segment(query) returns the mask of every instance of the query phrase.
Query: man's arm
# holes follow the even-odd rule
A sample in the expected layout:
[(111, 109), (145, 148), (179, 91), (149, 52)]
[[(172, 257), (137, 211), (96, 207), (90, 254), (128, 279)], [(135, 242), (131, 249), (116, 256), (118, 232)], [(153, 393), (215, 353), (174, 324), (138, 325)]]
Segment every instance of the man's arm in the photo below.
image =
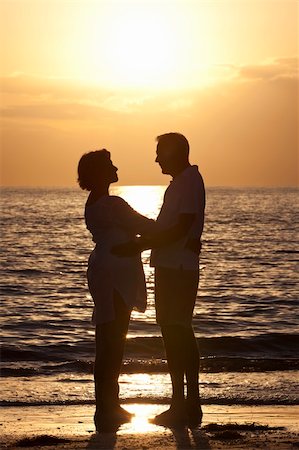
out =
[(148, 237), (140, 237), (140, 244), (143, 245), (143, 244), (147, 246), (146, 248), (152, 248), (163, 247), (171, 244), (175, 242), (185, 236), (191, 227), (195, 219), (196, 215), (194, 214), (180, 214), (178, 217), (178, 222), (173, 226), (164, 230), (158, 231), (152, 235)]
[[(186, 235), (195, 219), (196, 215), (194, 214), (180, 214), (178, 217), (178, 221), (175, 225), (164, 230), (157, 231), (150, 235), (140, 237), (133, 241), (115, 246), (112, 250), (112, 254), (113, 253), (120, 256), (130, 256), (138, 253), (142, 251), (147, 249), (167, 246), (180, 239)], [(192, 243), (190, 248), (193, 252), (197, 244)]]
[[(150, 248), (157, 248), (169, 245), (183, 237), (187, 234), (195, 219), (197, 215), (189, 213), (181, 213), (178, 218), (178, 223), (174, 226), (165, 230), (156, 233), (150, 237), (149, 236), (148, 243), (146, 237), (141, 236), (140, 240), (140, 244), (144, 246), (141, 251)], [(186, 244), (186, 248), (198, 254), (200, 253), (201, 249), (201, 236), (203, 231), (204, 225), (204, 208), (199, 216), (199, 225), (197, 230), (198, 234), (198, 238), (189, 238)]]

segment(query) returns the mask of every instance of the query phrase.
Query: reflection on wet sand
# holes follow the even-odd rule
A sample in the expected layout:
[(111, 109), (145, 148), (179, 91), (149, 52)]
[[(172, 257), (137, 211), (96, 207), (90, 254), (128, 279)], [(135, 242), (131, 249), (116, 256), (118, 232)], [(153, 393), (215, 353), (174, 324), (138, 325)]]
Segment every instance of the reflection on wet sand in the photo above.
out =
[[(55, 441), (58, 445), (63, 444), (64, 450), (116, 450), (125, 449), (136, 450), (145, 449), (149, 450), (156, 449), (178, 450), (188, 449), (213, 450), (218, 449), (229, 450), (243, 448), (254, 449), (263, 447), (281, 449), (294, 448), (293, 443), (298, 442), (298, 422), (299, 406), (255, 406), (225, 405), (203, 405), (203, 426), (195, 429), (172, 430), (164, 427), (151, 424), (150, 419), (168, 407), (166, 404), (153, 404), (129, 403), (125, 402), (122, 406), (137, 415), (130, 423), (124, 424), (112, 432), (95, 433), (93, 421), (94, 405), (88, 405), (11, 407), (7, 408), (3, 407), (1, 426), (0, 448), (20, 448), (19, 443), (26, 439), (26, 447), (30, 450), (37, 448), (37, 441), (40, 449), (47, 448)], [(262, 430), (258, 425), (263, 425)], [(234, 441), (228, 439), (234, 437)], [(291, 443), (287, 447), (286, 442)]]
[(196, 448), (207, 449), (211, 449), (208, 439), (203, 430), (199, 428), (191, 430), (187, 428), (183, 427), (179, 429), (172, 429), (155, 425), (150, 422), (153, 417), (165, 410), (165, 405), (139, 404), (126, 405), (127, 410), (135, 415), (130, 422), (122, 425), (116, 430), (94, 434), (91, 438), (86, 448), (91, 449), (114, 449), (123, 448), (122, 443), (125, 438), (126, 448), (161, 448), (162, 442), (165, 446), (165, 438), (167, 442), (167, 448), (176, 449)]

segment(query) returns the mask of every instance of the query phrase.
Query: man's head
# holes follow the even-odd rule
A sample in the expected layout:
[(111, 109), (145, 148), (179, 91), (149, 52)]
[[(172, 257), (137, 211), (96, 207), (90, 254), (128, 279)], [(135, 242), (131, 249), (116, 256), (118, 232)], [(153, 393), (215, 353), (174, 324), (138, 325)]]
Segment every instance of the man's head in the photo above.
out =
[(183, 135), (179, 133), (172, 132), (161, 135), (156, 138), (157, 142), (157, 155), (155, 161), (159, 163), (163, 174), (168, 174), (174, 176), (181, 172), (183, 170), (190, 165), (189, 160), (189, 144), (187, 139)]

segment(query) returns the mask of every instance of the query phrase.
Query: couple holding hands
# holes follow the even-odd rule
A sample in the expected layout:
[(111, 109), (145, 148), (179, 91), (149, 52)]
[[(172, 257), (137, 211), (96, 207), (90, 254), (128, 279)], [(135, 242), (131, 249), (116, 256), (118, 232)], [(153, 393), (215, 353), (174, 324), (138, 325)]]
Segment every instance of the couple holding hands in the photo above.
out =
[[(203, 180), (196, 166), (189, 163), (189, 143), (183, 135), (178, 133), (168, 133), (157, 137), (156, 161), (160, 166), (163, 174), (169, 175), (173, 178), (164, 195), (164, 201), (156, 221), (149, 219), (135, 211), (120, 197), (109, 195), (109, 184), (118, 181), (117, 168), (112, 163), (109, 152), (104, 149), (83, 154), (78, 165), (78, 181), (81, 188), (90, 192), (85, 207), (85, 219), (87, 228), (91, 233), (96, 246), (89, 257), (87, 275), (89, 289), (94, 302), (93, 320), (96, 330), (96, 352), (94, 370), (96, 408), (94, 419), (96, 430), (100, 431), (130, 421), (132, 415), (120, 406), (118, 380), (120, 372), (131, 311), (135, 308), (144, 312), (146, 308), (146, 284), (141, 258), (141, 251), (151, 249), (151, 266), (155, 268), (155, 296), (156, 318), (162, 333), (172, 385), (172, 396), (170, 408), (153, 419), (153, 423), (171, 427), (186, 426), (195, 427), (201, 423), (202, 415), (199, 391), (199, 354), (192, 326), (192, 318), (199, 281), (199, 257), (201, 245), (200, 241), (204, 223), (205, 191)], [(184, 393), (184, 378), (188, 389), (186, 399)]]

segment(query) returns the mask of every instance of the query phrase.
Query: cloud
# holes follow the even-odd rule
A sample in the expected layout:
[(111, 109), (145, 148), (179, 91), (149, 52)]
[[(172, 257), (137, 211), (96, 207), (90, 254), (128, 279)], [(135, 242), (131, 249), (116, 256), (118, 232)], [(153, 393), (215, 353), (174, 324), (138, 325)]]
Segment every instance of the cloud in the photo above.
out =
[(67, 121), (85, 122), (96, 123), (121, 119), (125, 120), (133, 117), (138, 121), (148, 116), (148, 120), (153, 120), (155, 115), (169, 114), (187, 118), (193, 116), (195, 109), (199, 118), (215, 109), (211, 105), (216, 103), (220, 104), (231, 99), (237, 103), (237, 96), (244, 98), (246, 87), (251, 90), (253, 86), (255, 91), (265, 99), (265, 91), (274, 83), (283, 83), (288, 93), (294, 95), (297, 88), (294, 82), (298, 80), (298, 58), (275, 58), (259, 64), (238, 66), (234, 65), (226, 65), (226, 72), (231, 77), (226, 76), (219, 83), (194, 90), (157, 92), (153, 91), (146, 93), (136, 89), (118, 91), (63, 78), (41, 77), (16, 73), (9, 77), (4, 77), (0, 80), (4, 101), (4, 105), (1, 112), (5, 120), (44, 121), (60, 122)]
[(275, 59), (266, 61), (260, 64), (250, 65), (234, 66), (235, 71), (238, 77), (243, 80), (261, 80), (265, 81), (296, 80), (298, 79), (298, 58), (277, 58)]
[(76, 120), (88, 118), (92, 120), (100, 117), (126, 113), (133, 113), (142, 108), (144, 104), (150, 100), (152, 96), (136, 90), (119, 91), (100, 87), (94, 84), (86, 84), (82, 82), (60, 78), (41, 77), (17, 73), (10, 76), (1, 78), (0, 81), (4, 107), (2, 109), (2, 116), (6, 118), (34, 118), (42, 120), (47, 119), (53, 120), (72, 119)]
[[(159, 184), (166, 182), (152, 161), (155, 150), (155, 136), (168, 131), (180, 131), (188, 137), (192, 150), (192, 162), (199, 163), (208, 185), (295, 185), (297, 180), (296, 166), (298, 159), (296, 92), (298, 86), (294, 82), (296, 76), (297, 60), (293, 58), (277, 58), (270, 61), (254, 65), (228, 66), (227, 71), (236, 76), (226, 77), (219, 84), (195, 90), (156, 92), (145, 93), (137, 90), (123, 91), (105, 90), (97, 86), (89, 86), (65, 80), (26, 77), (21, 74), (6, 78), (2, 84), (6, 101), (3, 111), (5, 118), (3, 129), (3, 152), (6, 177), (5, 184), (33, 184), (43, 184), (46, 179), (48, 184), (72, 183), (78, 158), (87, 149), (106, 147), (110, 149), (117, 164), (121, 169), (122, 184), (139, 183)], [(37, 175), (30, 172), (36, 160), (47, 161)], [(21, 169), (16, 173), (16, 160)], [(135, 168), (141, 166), (137, 175)], [(62, 162), (57, 169), (57, 160)]]
[(42, 120), (46, 119), (51, 120), (91, 120), (99, 118), (104, 114), (107, 116), (107, 110), (98, 107), (75, 103), (61, 103), (57, 104), (53, 103), (51, 104), (32, 104), (16, 106), (10, 106), (2, 109), (1, 113), (4, 118), (19, 119), (24, 118), (28, 120), (37, 119)]
[[(84, 83), (80, 82), (80, 80), (74, 80), (63, 78), (45, 77), (29, 74), (31, 75), (25, 75), (27, 74), (17, 72), (9, 76), (1, 77), (1, 91), (5, 94), (15, 94), (29, 96), (47, 96), (50, 98), (76, 98), (81, 97), (83, 92), (86, 96), (87, 95), (94, 91), (93, 87)], [(98, 88), (98, 95), (100, 95), (102, 91)]]

